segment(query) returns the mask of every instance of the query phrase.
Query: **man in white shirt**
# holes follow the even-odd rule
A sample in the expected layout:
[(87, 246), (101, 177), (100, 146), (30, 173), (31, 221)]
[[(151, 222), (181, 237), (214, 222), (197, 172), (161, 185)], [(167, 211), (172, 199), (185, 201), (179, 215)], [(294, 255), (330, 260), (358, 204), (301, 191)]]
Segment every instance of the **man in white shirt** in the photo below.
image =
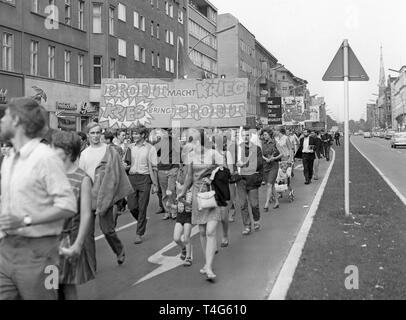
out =
[[(101, 142), (102, 129), (98, 123), (93, 122), (86, 127), (90, 146), (83, 150), (80, 156), (79, 167), (85, 171), (89, 175), (94, 185), (95, 182), (95, 177), (97, 168), (105, 157), (109, 146)], [(117, 261), (120, 265), (124, 262), (125, 258), (124, 246), (118, 237), (115, 230), (115, 219), (113, 209), (113, 205), (103, 215), (99, 215), (99, 222), (100, 228), (113, 251), (117, 256)], [(97, 198), (97, 194), (92, 194), (93, 198)], [(95, 210), (95, 204), (92, 203), (92, 209)], [(118, 152), (111, 148), (110, 152)], [(91, 200), (95, 203), (94, 199)]]
[(40, 142), (40, 137), (46, 122), (43, 110), (38, 102), (30, 98), (17, 98), (8, 103), (5, 115), (1, 120), (1, 137), (5, 140), (11, 140), (13, 148), (2, 164), (1, 178), (0, 247), (0, 300), (16, 299), (51, 300), (57, 300), (57, 288), (46, 287), (46, 280), (49, 275), (47, 268), (52, 267), (57, 268), (59, 264), (59, 237), (63, 227), (64, 220), (74, 215), (77, 211), (77, 203), (62, 163), (56, 153), (48, 146)]
[(151, 186), (152, 184), (152, 193), (156, 193), (158, 190), (157, 167), (157, 152), (154, 146), (147, 142), (148, 130), (143, 126), (139, 126), (133, 130), (133, 136), (134, 144), (130, 146), (126, 156), (127, 163), (130, 163), (129, 178), (135, 192), (128, 197), (128, 206), (132, 215), (137, 221), (137, 229), (134, 243), (137, 244), (143, 243), (141, 237), (145, 234), (147, 221), (147, 210), (150, 198)]

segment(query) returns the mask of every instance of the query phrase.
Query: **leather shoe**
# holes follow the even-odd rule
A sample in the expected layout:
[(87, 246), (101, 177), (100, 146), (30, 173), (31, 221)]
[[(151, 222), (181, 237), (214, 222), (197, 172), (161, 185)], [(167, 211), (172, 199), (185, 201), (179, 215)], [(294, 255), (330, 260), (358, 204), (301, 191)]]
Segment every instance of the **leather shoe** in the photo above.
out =
[(125, 259), (125, 255), (124, 248), (121, 253), (117, 256), (117, 262), (120, 266), (121, 265), (124, 263)]
[(138, 244), (142, 243), (142, 240), (140, 235), (136, 235), (135, 237), (134, 244)]
[(307, 185), (309, 184), (309, 181), (307, 180), (303, 183)]

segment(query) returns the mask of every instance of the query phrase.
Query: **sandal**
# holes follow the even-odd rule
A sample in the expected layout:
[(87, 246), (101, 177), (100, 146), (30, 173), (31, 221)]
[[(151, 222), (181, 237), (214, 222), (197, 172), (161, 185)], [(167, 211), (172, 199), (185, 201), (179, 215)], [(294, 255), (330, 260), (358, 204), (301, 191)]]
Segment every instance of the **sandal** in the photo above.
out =
[(221, 247), (222, 247), (225, 248), (223, 247), (228, 247), (229, 243), (229, 241), (227, 240), (221, 242)]
[(203, 267), (203, 268), (199, 270), (199, 273), (203, 275), (205, 275), (207, 273), (206, 268), (207, 267)]
[(186, 257), (185, 262), (184, 260), (183, 266), (187, 267), (192, 265), (192, 258), (190, 257)]
[(213, 282), (216, 278), (216, 275), (212, 272), (206, 272), (206, 280)]
[(183, 260), (187, 259), (186, 258), (187, 253), (186, 248), (187, 247), (183, 247), (181, 251), (180, 259)]

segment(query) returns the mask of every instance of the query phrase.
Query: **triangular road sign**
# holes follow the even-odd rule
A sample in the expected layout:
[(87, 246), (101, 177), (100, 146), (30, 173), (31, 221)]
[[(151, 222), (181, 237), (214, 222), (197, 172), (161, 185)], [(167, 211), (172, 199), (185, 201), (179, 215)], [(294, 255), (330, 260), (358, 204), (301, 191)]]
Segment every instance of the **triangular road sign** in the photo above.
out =
[[(340, 47), (334, 58), (329, 66), (322, 79), (324, 81), (344, 81), (344, 42)], [(350, 46), (348, 44), (348, 52), (349, 74), (349, 81), (369, 81), (369, 78)]]

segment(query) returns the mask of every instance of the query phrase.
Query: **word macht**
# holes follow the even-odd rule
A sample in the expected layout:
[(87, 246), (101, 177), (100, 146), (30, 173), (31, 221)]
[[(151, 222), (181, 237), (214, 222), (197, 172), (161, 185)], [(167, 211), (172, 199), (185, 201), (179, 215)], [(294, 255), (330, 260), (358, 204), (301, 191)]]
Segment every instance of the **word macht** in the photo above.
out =
[(228, 97), (245, 94), (247, 91), (246, 83), (244, 81), (236, 80), (225, 81), (216, 79), (211, 81), (193, 82), (190, 83), (189, 88), (184, 88), (187, 84), (177, 81), (170, 83), (133, 82), (109, 82), (105, 83), (105, 89), (103, 93), (104, 98), (115, 97), (119, 97), (124, 99), (131, 98), (160, 99), (178, 97), (196, 97), (200, 99), (212, 97)]

